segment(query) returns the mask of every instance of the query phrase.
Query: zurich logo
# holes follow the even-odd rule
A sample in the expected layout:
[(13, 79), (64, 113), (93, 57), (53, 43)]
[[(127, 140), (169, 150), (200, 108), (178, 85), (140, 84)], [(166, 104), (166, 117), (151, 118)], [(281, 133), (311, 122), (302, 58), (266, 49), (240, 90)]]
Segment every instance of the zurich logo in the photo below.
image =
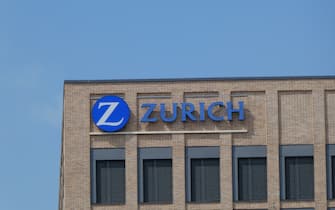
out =
[(130, 117), (130, 110), (127, 104), (122, 98), (115, 96), (105, 96), (97, 100), (92, 109), (92, 117), (94, 122), (97, 127), (103, 131), (108, 132), (114, 132), (119, 130), (123, 128), (127, 123)]

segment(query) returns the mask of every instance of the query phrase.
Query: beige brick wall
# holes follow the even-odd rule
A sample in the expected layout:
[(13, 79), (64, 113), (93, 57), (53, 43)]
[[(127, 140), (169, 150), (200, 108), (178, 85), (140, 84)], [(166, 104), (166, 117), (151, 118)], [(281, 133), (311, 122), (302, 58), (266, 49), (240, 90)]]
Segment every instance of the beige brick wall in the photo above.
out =
[[(147, 210), (220, 209), (230, 210), (235, 209), (270, 209), (311, 207), (317, 210), (324, 210), (328, 207), (335, 207), (335, 202), (327, 201), (326, 180), (326, 143), (335, 144), (335, 79), (251, 80), (182, 81), (150, 82), (66, 83), (64, 87), (64, 106), (60, 193), (60, 209), (69, 210), (113, 210), (134, 209)], [(241, 100), (245, 101), (246, 121), (240, 122), (235, 120), (231, 122), (225, 121), (220, 123), (211, 121), (190, 123), (183, 123), (178, 119), (175, 123), (169, 124), (160, 122), (154, 123), (139, 123), (139, 116), (143, 116), (143, 110), (138, 106), (143, 103), (165, 103), (171, 113), (171, 102), (193, 102), (197, 108), (200, 101), (208, 103), (220, 100), (226, 101), (232, 100), (237, 107), (237, 101)], [(137, 186), (137, 147), (172, 147), (173, 159), (173, 203), (162, 205), (147, 205), (138, 203)], [(91, 205), (90, 196), (90, 148), (125, 148), (126, 154), (126, 205)], [(268, 202), (250, 203), (233, 202), (232, 197), (232, 145), (267, 145)], [(185, 146), (220, 146), (220, 176), (221, 202), (212, 204), (193, 204), (185, 203)], [(314, 144), (315, 176), (315, 201), (297, 202), (280, 201), (279, 154), (279, 148), (281, 144)], [(123, 131), (184, 130), (196, 130), (247, 129), (249, 133), (237, 134), (175, 134), (153, 135), (109, 135), (98, 130), (92, 122), (90, 116), (90, 111), (96, 99), (104, 95), (117, 95), (125, 98), (132, 112), (130, 121)]]
[(281, 91), (278, 93), (279, 101), (280, 139), (281, 144), (313, 144), (313, 114), (312, 91)]

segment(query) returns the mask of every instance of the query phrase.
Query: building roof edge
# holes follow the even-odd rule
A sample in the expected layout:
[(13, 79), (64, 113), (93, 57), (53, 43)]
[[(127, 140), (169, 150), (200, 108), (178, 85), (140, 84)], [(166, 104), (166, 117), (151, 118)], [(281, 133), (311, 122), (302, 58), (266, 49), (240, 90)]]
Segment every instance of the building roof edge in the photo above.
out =
[(102, 83), (123, 83), (144, 82), (144, 83), (151, 82), (168, 82), (189, 81), (233, 81), (254, 80), (299, 80), (320, 79), (335, 79), (335, 75), (324, 75), (322, 76), (272, 76), (250, 77), (211, 77), (205, 78), (207, 77), (191, 78), (162, 78), (140, 79), (123, 79), (101, 80), (64, 80), (64, 84), (81, 84)]

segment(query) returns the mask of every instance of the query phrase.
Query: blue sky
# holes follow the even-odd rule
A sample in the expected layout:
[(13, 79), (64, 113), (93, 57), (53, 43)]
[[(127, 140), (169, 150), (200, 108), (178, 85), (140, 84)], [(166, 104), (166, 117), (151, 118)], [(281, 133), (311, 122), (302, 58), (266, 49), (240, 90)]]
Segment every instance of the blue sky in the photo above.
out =
[(109, 0), (89, 1), (58, 1), (32, 0), (28, 1), (0, 0), (0, 91), (2, 98), (1, 108), (0, 159), (0, 201), (2, 209), (23, 209), (46, 210), (57, 209), (61, 130), (63, 81), (67, 79), (103, 79), (207, 77), (258, 76), (309, 75), (335, 75), (335, 0), (283, 0), (279, 1), (257, 0), (243, 0), (177, 1), (173, 0), (165, 1), (126, 1)]

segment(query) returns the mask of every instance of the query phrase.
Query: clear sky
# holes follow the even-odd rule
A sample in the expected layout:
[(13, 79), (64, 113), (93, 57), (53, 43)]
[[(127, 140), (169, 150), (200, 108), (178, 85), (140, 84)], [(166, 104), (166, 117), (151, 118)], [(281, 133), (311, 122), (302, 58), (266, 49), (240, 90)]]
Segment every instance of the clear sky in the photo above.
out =
[(0, 91), (2, 98), (0, 108), (1, 120), (0, 145), (0, 199), (1, 209), (7, 210), (14, 209), (53, 210), (57, 209), (58, 199), (63, 81), (67, 79), (107, 79), (205, 77), (260, 76), (315, 75), (335, 75), (335, 0), (283, 0), (277, 1), (261, 0), (206, 0), (181, 0), (155, 0), (149, 1), (105, 0), (89, 1), (1, 0), (0, 5)]

